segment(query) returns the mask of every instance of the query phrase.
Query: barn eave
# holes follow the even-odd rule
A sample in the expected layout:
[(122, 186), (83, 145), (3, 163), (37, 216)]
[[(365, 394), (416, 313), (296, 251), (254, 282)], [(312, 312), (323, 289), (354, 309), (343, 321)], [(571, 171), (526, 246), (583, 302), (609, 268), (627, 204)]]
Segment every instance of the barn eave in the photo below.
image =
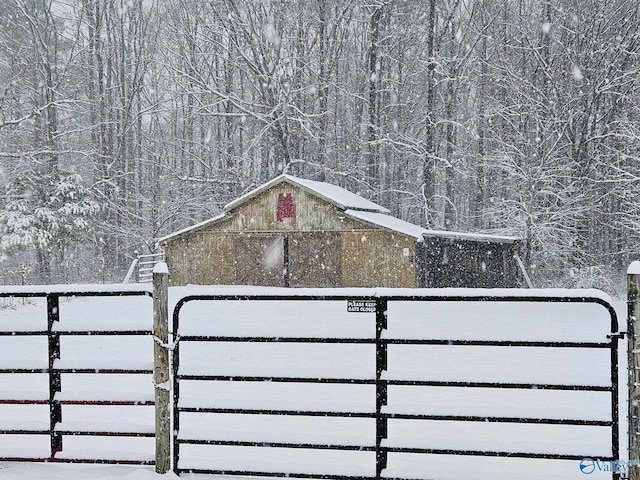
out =
[(442, 230), (425, 230), (422, 236), (424, 240), (430, 238), (443, 239), (460, 240), (485, 243), (513, 244), (522, 241), (522, 238), (511, 236), (505, 236), (489, 234), (448, 231)]
[(172, 233), (163, 237), (158, 238), (156, 241), (157, 244), (161, 246), (169, 242), (176, 240), (181, 237), (185, 236), (206, 228), (219, 222), (229, 216), (225, 213), (222, 214), (217, 216), (206, 220), (197, 224), (190, 226), (178, 231)]

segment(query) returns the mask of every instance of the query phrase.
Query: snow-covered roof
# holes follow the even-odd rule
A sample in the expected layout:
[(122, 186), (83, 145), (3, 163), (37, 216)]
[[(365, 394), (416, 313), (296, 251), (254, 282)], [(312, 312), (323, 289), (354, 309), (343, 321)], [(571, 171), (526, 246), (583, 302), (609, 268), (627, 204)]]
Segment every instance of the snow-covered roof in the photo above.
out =
[(483, 242), (512, 243), (522, 240), (520, 237), (504, 236), (489, 234), (460, 232), (437, 230), (426, 230), (423, 234), (423, 238), (431, 237), (459, 239), (472, 241)]
[(392, 216), (381, 213), (350, 210), (346, 210), (345, 213), (350, 216), (369, 223), (416, 238), (416, 240), (421, 241), (425, 238), (429, 237), (459, 239), (472, 241), (483, 242), (514, 243), (520, 239), (516, 237), (501, 236), (485, 234), (435, 230), (430, 230)]
[(243, 195), (225, 206), (224, 210), (229, 211), (235, 208), (254, 196), (284, 181), (297, 185), (312, 192), (318, 196), (344, 210), (350, 209), (352, 210), (390, 213), (389, 210), (379, 205), (336, 185), (323, 182), (309, 180), (300, 178), (287, 174), (283, 174)]
[(427, 231), (422, 227), (383, 213), (351, 210), (346, 210), (345, 213), (350, 216), (363, 221), (394, 231), (410, 236), (415, 237), (417, 241), (422, 241), (422, 234)]
[(222, 214), (215, 217), (208, 219), (204, 221), (190, 226), (157, 239), (157, 243), (162, 243), (168, 240), (182, 235), (187, 233), (201, 229), (209, 225), (225, 218), (226, 214)]

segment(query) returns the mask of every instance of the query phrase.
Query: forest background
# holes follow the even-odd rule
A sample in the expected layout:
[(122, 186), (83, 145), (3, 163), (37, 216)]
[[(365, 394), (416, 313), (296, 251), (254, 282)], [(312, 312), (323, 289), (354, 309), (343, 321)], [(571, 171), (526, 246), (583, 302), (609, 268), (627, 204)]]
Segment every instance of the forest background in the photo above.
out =
[(513, 235), (523, 238), (523, 258), (536, 286), (597, 287), (616, 293), (627, 265), (640, 251), (640, 91), (640, 1), (625, 0), (1, 0), (0, 13), (0, 282), (9, 283), (121, 281), (135, 252), (153, 251), (156, 238), (219, 213), (227, 202), (283, 172), (337, 184), (392, 209), (392, 214), (428, 228)]

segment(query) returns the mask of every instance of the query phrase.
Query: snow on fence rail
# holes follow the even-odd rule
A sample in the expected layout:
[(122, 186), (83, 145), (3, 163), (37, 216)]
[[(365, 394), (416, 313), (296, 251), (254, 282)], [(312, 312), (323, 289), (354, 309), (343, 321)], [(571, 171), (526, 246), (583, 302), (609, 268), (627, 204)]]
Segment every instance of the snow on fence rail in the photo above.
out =
[[(503, 291), (499, 294), (476, 291), (407, 295), (375, 293), (351, 295), (316, 292), (306, 295), (303, 290), (291, 295), (254, 295), (201, 294), (180, 298), (174, 311), (174, 338), (178, 339), (173, 358), (174, 430), (174, 471), (191, 473), (333, 479), (506, 478), (584, 478), (579, 462), (587, 457), (605, 462), (619, 459), (618, 425), (617, 320), (615, 311), (601, 295), (585, 292)], [(618, 472), (608, 472), (604, 478), (619, 478)]]
[(28, 287), (3, 287), (0, 291), (0, 383), (0, 460), (19, 460), (68, 462), (154, 464), (153, 442), (154, 430), (151, 340), (151, 289), (126, 286), (79, 286)]

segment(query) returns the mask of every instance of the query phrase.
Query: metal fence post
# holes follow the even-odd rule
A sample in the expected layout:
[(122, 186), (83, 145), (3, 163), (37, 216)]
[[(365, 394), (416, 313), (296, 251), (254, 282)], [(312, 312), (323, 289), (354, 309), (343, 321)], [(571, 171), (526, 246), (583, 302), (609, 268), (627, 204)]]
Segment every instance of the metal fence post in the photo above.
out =
[(154, 367), (153, 380), (155, 388), (155, 427), (156, 449), (156, 472), (162, 474), (170, 471), (170, 445), (171, 441), (170, 430), (170, 395), (169, 358), (168, 331), (168, 281), (169, 271), (166, 263), (163, 261), (156, 264), (153, 270), (153, 328), (154, 350)]
[(61, 392), (61, 377), (60, 372), (54, 370), (55, 361), (60, 358), (60, 335), (55, 330), (55, 326), (59, 325), (59, 297), (50, 293), (47, 297), (47, 323), (48, 345), (48, 366), (49, 388), (50, 434), (50, 440), (51, 458), (54, 458), (56, 453), (62, 451), (62, 436), (56, 432), (56, 425), (62, 421), (62, 416), (61, 405), (55, 398), (56, 393)]
[[(634, 261), (629, 267), (627, 274), (627, 295), (628, 317), (627, 329), (628, 335), (628, 373), (629, 395), (628, 399), (629, 433), (629, 460), (636, 461), (640, 458), (640, 444), (638, 436), (640, 426), (639, 422), (640, 414), (640, 346), (638, 341), (640, 314), (640, 261)], [(629, 465), (629, 478), (633, 480), (640, 479), (640, 468), (636, 465)]]
[(387, 419), (382, 410), (387, 403), (388, 397), (387, 384), (386, 380), (382, 378), (387, 369), (388, 362), (387, 355), (387, 344), (383, 338), (383, 333), (387, 328), (387, 298), (378, 298), (376, 301), (376, 479), (380, 480), (382, 475), (382, 471), (387, 467), (387, 454), (386, 450), (382, 445), (382, 441), (387, 438)]

